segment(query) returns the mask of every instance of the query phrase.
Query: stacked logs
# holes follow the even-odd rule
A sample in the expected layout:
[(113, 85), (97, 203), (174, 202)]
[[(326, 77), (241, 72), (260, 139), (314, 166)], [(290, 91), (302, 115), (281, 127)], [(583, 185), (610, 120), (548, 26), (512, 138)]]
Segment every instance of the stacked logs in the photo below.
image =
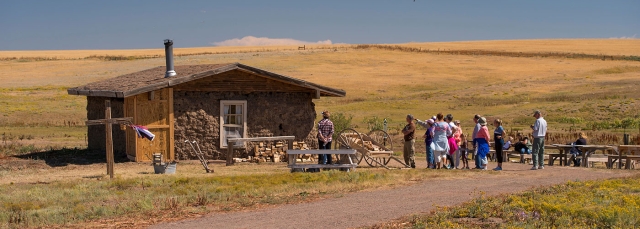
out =
[(370, 141), (363, 141), (363, 144), (367, 150), (372, 151), (385, 151), (379, 147), (380, 146), (375, 145)]
[[(259, 142), (254, 148), (254, 157), (250, 160), (255, 163), (266, 162), (287, 162), (287, 156), (286, 152), (288, 147), (287, 143), (284, 141), (276, 141), (274, 142)], [(308, 145), (304, 142), (293, 142), (293, 149), (298, 150), (309, 150)], [(303, 154), (305, 155), (298, 155), (298, 159), (301, 159), (302, 161), (309, 160), (313, 161), (312, 155)]]

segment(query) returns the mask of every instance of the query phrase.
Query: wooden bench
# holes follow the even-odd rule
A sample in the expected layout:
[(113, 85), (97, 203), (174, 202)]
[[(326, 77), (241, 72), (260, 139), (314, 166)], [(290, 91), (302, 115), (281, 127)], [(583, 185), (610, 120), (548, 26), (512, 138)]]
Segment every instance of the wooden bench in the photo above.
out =
[[(354, 171), (357, 166), (353, 161), (352, 157), (354, 157), (357, 151), (353, 149), (341, 149), (339, 150), (287, 150), (288, 158), (288, 167), (291, 168), (291, 172), (302, 172), (307, 171), (310, 169), (343, 169), (347, 171)], [(340, 164), (298, 164), (296, 159), (298, 154), (313, 154), (317, 155), (322, 154), (345, 155), (346, 156), (341, 158), (340, 162), (344, 162)]]
[(625, 168), (626, 169), (635, 169), (635, 165), (636, 161), (640, 160), (640, 155), (626, 155), (628, 156), (623, 156), (624, 159), (626, 159)]
[(608, 162), (612, 168), (614, 164), (618, 166), (616, 167), (621, 170), (622, 164), (624, 163), (626, 169), (630, 169), (635, 168), (636, 161), (640, 160), (640, 145), (620, 145), (616, 147), (616, 154), (610, 155), (608, 157)]
[(567, 166), (568, 164), (568, 155), (564, 153), (554, 153), (552, 154), (548, 154), (549, 156), (548, 166), (553, 166), (555, 162), (555, 160), (559, 160), (559, 165), (562, 166)]
[(604, 163), (606, 167), (607, 168), (611, 168), (611, 163), (608, 158), (607, 155), (594, 155), (590, 157), (589, 158), (587, 167), (593, 168), (595, 163), (597, 162), (600, 163)]

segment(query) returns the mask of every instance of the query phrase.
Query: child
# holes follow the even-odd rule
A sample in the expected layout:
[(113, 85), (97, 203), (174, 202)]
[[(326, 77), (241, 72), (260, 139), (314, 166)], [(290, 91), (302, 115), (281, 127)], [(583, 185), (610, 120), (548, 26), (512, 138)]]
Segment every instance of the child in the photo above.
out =
[(479, 157), (480, 163), (481, 164), (480, 169), (485, 170), (486, 170), (488, 162), (486, 157), (489, 152), (489, 145), (490, 137), (488, 128), (486, 126), (487, 123), (486, 118), (482, 117), (477, 121), (479, 122), (477, 123), (481, 125), (481, 127), (477, 134), (475, 139), (473, 140), (476, 142), (478, 150), (477, 151), (477, 156)]
[(509, 150), (511, 145), (512, 145), (512, 141), (515, 139), (513, 137), (509, 136), (508, 141), (504, 144), (503, 149), (504, 150)]
[(463, 165), (463, 169), (469, 169), (468, 159), (468, 155), (467, 140), (466, 134), (462, 134), (460, 135), (461, 143), (459, 147)]
[(532, 144), (528, 142), (528, 137), (525, 137), (515, 144), (514, 149), (518, 152), (520, 152), (520, 163), (524, 163), (524, 154), (531, 154), (532, 150)]
[[(460, 160), (462, 156), (461, 145), (463, 144), (461, 136), (463, 135), (462, 128), (459, 120), (452, 121), (456, 127), (457, 131), (455, 131), (454, 136), (454, 138), (458, 147), (458, 149), (455, 153), (455, 169), (459, 169)], [(461, 167), (464, 168), (464, 167), (465, 166)]]

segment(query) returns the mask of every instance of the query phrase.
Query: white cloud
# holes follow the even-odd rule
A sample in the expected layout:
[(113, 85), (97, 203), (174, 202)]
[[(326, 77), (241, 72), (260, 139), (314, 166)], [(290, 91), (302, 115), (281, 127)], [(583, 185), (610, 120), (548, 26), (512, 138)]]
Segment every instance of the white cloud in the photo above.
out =
[(310, 44), (332, 44), (332, 40), (328, 40), (313, 42), (297, 40), (289, 38), (274, 38), (262, 37), (246, 36), (240, 39), (236, 38), (217, 42), (210, 43), (216, 46), (259, 46), (282, 45), (289, 45)]
[(610, 37), (610, 39), (637, 39), (636, 36), (637, 34), (632, 35), (634, 36), (630, 36), (614, 37)]

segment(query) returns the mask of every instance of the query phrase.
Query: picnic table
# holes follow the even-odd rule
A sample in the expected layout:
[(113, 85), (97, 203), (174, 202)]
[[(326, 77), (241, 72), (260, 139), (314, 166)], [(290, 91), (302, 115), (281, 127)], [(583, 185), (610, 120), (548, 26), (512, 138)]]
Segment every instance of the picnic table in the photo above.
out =
[[(514, 157), (519, 158), (519, 163), (528, 163), (526, 162), (532, 160), (532, 154), (523, 154), (520, 152), (515, 150), (515, 146), (512, 146), (512, 149), (507, 151), (509, 159), (510, 158)], [(551, 161), (561, 157), (561, 155), (550, 153), (548, 153), (548, 150), (559, 150), (556, 146), (550, 145), (545, 145), (544, 147), (545, 151), (544, 158), (542, 159), (546, 160)], [(552, 162), (549, 164), (551, 165), (554, 163)]]
[[(617, 149), (613, 146), (605, 145), (575, 145), (557, 144), (553, 144), (553, 146), (557, 147), (561, 154), (554, 154), (553, 157), (550, 155), (549, 165), (552, 165), (554, 159), (551, 158), (558, 157), (561, 161), (561, 166), (564, 160), (564, 165), (568, 165), (568, 155), (571, 148), (575, 147), (580, 149), (580, 153), (578, 156), (582, 158), (581, 167), (589, 167), (589, 160), (593, 155), (597, 151), (602, 149), (603, 155), (608, 156), (606, 153), (607, 150), (611, 150), (615, 151)], [(612, 166), (609, 162), (607, 165), (608, 168)], [(605, 162), (607, 161), (602, 161)]]
[(550, 146), (553, 147), (560, 152), (557, 153), (551, 154), (547, 154), (549, 155), (549, 160), (548, 165), (552, 167), (554, 163), (557, 158), (559, 161), (560, 166), (568, 166), (568, 155), (570, 151), (573, 147), (573, 145), (558, 144), (554, 144)]
[[(340, 149), (338, 150), (287, 150), (288, 160), (288, 167), (291, 168), (291, 172), (309, 169), (345, 169), (348, 171), (354, 171), (358, 164), (353, 162), (352, 157), (355, 157), (356, 153), (356, 149)], [(297, 164), (297, 155), (301, 154), (326, 154), (345, 155), (339, 159), (339, 163), (333, 164)]]
[(608, 163), (612, 169), (614, 163), (616, 163), (618, 169), (621, 169), (623, 160), (625, 160), (625, 169), (631, 169), (636, 160), (640, 160), (640, 145), (620, 145), (616, 147), (617, 149), (617, 153), (612, 155), (608, 155)]

